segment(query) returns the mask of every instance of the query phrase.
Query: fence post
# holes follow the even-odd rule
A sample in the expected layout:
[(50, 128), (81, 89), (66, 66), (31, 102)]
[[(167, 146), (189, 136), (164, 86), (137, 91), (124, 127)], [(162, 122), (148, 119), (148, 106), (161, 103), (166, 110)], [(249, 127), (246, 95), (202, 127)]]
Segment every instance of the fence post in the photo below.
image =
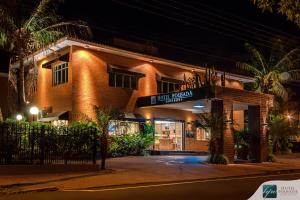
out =
[(40, 139), (40, 164), (43, 165), (44, 165), (45, 155), (45, 126), (43, 125), (41, 126)]
[(34, 149), (34, 143), (35, 143), (34, 139), (34, 135), (35, 129), (34, 131), (34, 126), (30, 126), (32, 127), (29, 127), (30, 135), (30, 163), (33, 164)]
[(93, 164), (96, 164), (97, 148), (97, 138), (98, 140), (97, 135), (97, 130), (93, 128)]

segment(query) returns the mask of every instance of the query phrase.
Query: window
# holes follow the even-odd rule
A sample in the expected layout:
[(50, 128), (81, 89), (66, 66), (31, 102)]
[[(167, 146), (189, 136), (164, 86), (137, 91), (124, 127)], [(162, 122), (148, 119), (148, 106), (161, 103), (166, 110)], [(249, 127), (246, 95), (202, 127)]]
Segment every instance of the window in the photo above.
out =
[(197, 128), (196, 131), (196, 140), (205, 141), (209, 140), (210, 138), (210, 133), (205, 130), (201, 128)]
[(139, 122), (130, 121), (112, 120), (109, 122), (109, 126), (108, 129), (109, 135), (118, 135), (131, 134), (135, 134), (139, 132)]
[(138, 85), (138, 80), (139, 78), (144, 76), (144, 74), (123, 70), (114, 68), (109, 68), (109, 72), (108, 70), (109, 76), (109, 86), (113, 87), (117, 87), (131, 89), (137, 89)]
[(157, 92), (160, 93), (168, 93), (178, 91), (180, 90), (180, 87), (182, 83), (182, 81), (174, 79), (167, 78), (163, 78), (162, 76), (161, 80), (157, 80)]
[(65, 83), (69, 82), (68, 81), (68, 63), (67, 62), (57, 65), (53, 68), (52, 85), (54, 86), (59, 85)]

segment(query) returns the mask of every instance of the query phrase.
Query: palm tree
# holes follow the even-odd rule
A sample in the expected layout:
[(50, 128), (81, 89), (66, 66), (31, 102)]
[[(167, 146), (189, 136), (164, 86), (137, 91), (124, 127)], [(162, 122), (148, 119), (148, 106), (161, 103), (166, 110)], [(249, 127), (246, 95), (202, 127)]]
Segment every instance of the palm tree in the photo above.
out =
[[(37, 6), (33, 10), (27, 19), (17, 19), (18, 14), (13, 14), (12, 9), (10, 9), (6, 6), (4, 4), (0, 5), (0, 46), (10, 52), (9, 80), (17, 96), (17, 108), (18, 112), (22, 112), (27, 101), (28, 93), (28, 85), (32, 82), (31, 78), (35, 76), (37, 72), (34, 65), (35, 62), (33, 58), (33, 65), (25, 64), (25, 59), (35, 51), (44, 47), (48, 44), (66, 35), (71, 36), (82, 35), (86, 36), (90, 34), (90, 30), (86, 23), (79, 21), (63, 21), (63, 18), (56, 13), (56, 6), (59, 0), (40, 0)], [(13, 66), (12, 63), (17, 63), (17, 67)]]
[(296, 48), (291, 50), (286, 53), (284, 50), (282, 42), (278, 39), (274, 44), (269, 58), (267, 60), (264, 56), (260, 51), (250, 44), (246, 42), (245, 46), (247, 50), (250, 54), (251, 58), (249, 63), (245, 62), (238, 62), (237, 65), (240, 68), (254, 74), (255, 78), (255, 82), (254, 87), (256, 91), (269, 94), (272, 94), (284, 101), (288, 101), (288, 93), (283, 84), (289, 80), (293, 73), (293, 78), (296, 72), (298, 75), (300, 71), (296, 69), (300, 59), (300, 50)]
[(106, 165), (106, 161), (107, 153), (109, 145), (108, 140), (108, 131), (109, 123), (111, 120), (115, 120), (122, 119), (123, 117), (123, 113), (122, 113), (117, 109), (116, 109), (109, 107), (104, 107), (94, 106), (94, 110), (96, 117), (96, 123), (98, 130), (100, 133), (100, 146), (101, 162), (100, 169), (103, 170), (105, 169)]
[(203, 129), (208, 132), (210, 132), (209, 148), (210, 154), (210, 160), (208, 160), (212, 163), (218, 163), (227, 164), (228, 162), (228, 158), (226, 158), (223, 154), (223, 132), (225, 128), (224, 117), (222, 116), (218, 116), (217, 114), (207, 113), (199, 113), (201, 114), (197, 114), (197, 116), (199, 120), (196, 121), (195, 126)]
[[(299, 134), (298, 124), (296, 123), (292, 123), (290, 118), (286, 119), (286, 117), (282, 115), (271, 114), (269, 118), (268, 119), (268, 130), (271, 141), (272, 141), (271, 150), (274, 153), (278, 153), (278, 151), (283, 151), (288, 150), (289, 145), (290, 141), (290, 137)], [(294, 120), (298, 122), (298, 119)]]

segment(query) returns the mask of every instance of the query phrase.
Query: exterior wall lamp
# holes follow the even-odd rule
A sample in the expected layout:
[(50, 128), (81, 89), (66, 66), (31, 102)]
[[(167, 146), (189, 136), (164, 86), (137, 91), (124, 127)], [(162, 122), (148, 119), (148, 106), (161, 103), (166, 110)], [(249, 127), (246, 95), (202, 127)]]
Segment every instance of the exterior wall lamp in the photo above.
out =
[(20, 114), (17, 114), (16, 116), (16, 120), (21, 121), (23, 118), (24, 117)]
[(30, 113), (33, 117), (33, 122), (34, 120), (34, 116), (37, 116), (39, 114), (39, 110), (36, 106), (32, 106), (29, 111)]

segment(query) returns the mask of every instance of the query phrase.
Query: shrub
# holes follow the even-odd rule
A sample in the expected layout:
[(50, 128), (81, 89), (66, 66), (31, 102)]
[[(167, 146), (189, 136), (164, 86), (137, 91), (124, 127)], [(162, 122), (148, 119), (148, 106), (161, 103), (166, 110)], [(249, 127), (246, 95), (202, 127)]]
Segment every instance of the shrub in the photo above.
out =
[(270, 162), (276, 162), (276, 158), (274, 154), (269, 154), (267, 158), (267, 161)]
[(278, 114), (280, 115), (271, 114), (268, 119), (268, 130), (271, 142), (272, 143), (268, 143), (271, 145), (272, 151), (274, 154), (281, 153), (285, 153), (290, 152), (292, 147), (290, 139), (291, 136), (295, 135), (299, 132), (298, 131), (297, 127), (292, 126), (288, 120), (282, 115)]
[(42, 148), (44, 152), (49, 153), (58, 159), (83, 159), (93, 157), (94, 159), (97, 149), (100, 147), (98, 138), (99, 134), (94, 124), (90, 122), (77, 122), (73, 123), (69, 126), (64, 125), (54, 126), (50, 124), (39, 122), (35, 122), (29, 123), (24, 120), (19, 121), (12, 119), (8, 119), (4, 122), (0, 122), (0, 129), (2, 132), (0, 135), (0, 156), (3, 155), (7, 161), (5, 162), (9, 163), (15, 159), (15, 160), (19, 161), (31, 159), (32, 160), (40, 158), (36, 150)]
[(153, 142), (153, 136), (140, 134), (141, 133), (138, 133), (134, 134), (127, 134), (115, 136), (111, 137), (110, 140), (109, 155), (113, 157), (126, 156), (134, 155), (135, 156), (143, 155), (145, 154), (145, 150), (148, 149)]
[(238, 160), (239, 159), (247, 160), (249, 149), (249, 139), (250, 141), (248, 129), (243, 129), (241, 130), (234, 130), (234, 137), (235, 149)]
[(214, 154), (216, 155), (211, 155), (209, 158), (209, 162), (215, 164), (225, 164), (225, 165), (229, 163), (229, 161), (227, 157), (228, 156), (226, 156), (223, 154)]

